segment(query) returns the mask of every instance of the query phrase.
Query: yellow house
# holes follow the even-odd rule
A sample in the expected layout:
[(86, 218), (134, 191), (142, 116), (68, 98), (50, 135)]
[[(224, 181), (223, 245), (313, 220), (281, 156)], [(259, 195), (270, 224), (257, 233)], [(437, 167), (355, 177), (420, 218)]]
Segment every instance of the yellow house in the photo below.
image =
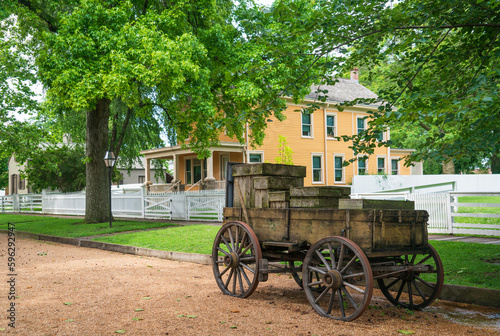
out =
[[(422, 164), (418, 163), (411, 167), (405, 167), (400, 159), (413, 151), (406, 149), (394, 149), (386, 147), (377, 147), (374, 153), (365, 161), (358, 161), (344, 168), (343, 162), (354, 157), (353, 151), (349, 147), (351, 143), (336, 139), (337, 136), (356, 134), (367, 129), (368, 110), (376, 111), (377, 105), (355, 105), (340, 111), (334, 106), (340, 102), (351, 101), (357, 98), (376, 98), (375, 94), (360, 84), (357, 79), (357, 72), (353, 71), (350, 79), (340, 79), (334, 86), (322, 85), (321, 90), (328, 90), (328, 99), (313, 114), (301, 114), (300, 109), (317, 100), (316, 91), (319, 86), (314, 86), (301, 104), (293, 104), (291, 99), (288, 99), (288, 106), (284, 113), (287, 119), (281, 122), (273, 118), (269, 118), (264, 142), (259, 148), (251, 148), (248, 143), (241, 143), (225, 135), (220, 135), (220, 146), (210, 148), (212, 155), (204, 160), (198, 160), (195, 153), (187, 149), (181, 149), (181, 145), (142, 151), (146, 159), (146, 171), (150, 166), (150, 159), (173, 160), (174, 186), (151, 186), (151, 191), (161, 191), (170, 187), (177, 190), (198, 190), (198, 188), (223, 188), (225, 177), (225, 163), (229, 161), (246, 163), (259, 162), (274, 162), (278, 154), (279, 135), (285, 137), (288, 145), (293, 151), (293, 164), (307, 166), (307, 176), (304, 181), (305, 185), (341, 185), (350, 184), (354, 175), (365, 174), (376, 174), (399, 175), (422, 174)], [(382, 134), (385, 141), (390, 139), (390, 130)]]

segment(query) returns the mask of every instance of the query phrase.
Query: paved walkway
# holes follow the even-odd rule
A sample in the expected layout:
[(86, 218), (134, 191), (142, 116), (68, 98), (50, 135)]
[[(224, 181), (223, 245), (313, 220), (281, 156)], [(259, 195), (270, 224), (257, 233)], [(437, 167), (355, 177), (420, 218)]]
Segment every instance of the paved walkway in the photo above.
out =
[(473, 243), (490, 244), (496, 245), (500, 245), (500, 238), (490, 237), (481, 237), (465, 236), (443, 235), (430, 235), (428, 236), (429, 240), (446, 241), (453, 241)]

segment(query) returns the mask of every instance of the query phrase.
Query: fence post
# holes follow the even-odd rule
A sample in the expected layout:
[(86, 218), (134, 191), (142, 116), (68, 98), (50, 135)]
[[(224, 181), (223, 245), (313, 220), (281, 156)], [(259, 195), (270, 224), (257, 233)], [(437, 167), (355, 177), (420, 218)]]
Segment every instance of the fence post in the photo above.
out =
[(19, 195), (17, 194), (13, 194), (13, 212), (20, 212), (19, 209)]
[(455, 206), (452, 206), (451, 203), (455, 203), (456, 201), (454, 198), (456, 197), (452, 195), (451, 192), (447, 192), (448, 197), (447, 198), (447, 218), (448, 232), (451, 234), (453, 234), (453, 218), (452, 213), (456, 212), (455, 211)]
[(145, 218), (145, 210), (146, 204), (145, 206), (146, 198), (146, 189), (144, 185), (142, 185), (141, 188), (141, 210), (142, 218)]

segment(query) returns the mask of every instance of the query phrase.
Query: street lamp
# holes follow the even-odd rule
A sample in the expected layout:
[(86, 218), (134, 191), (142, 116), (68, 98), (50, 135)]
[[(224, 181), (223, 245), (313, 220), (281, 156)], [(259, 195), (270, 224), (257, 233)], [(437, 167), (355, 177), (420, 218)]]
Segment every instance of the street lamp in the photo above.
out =
[(112, 215), (111, 200), (112, 174), (112, 170), (116, 160), (114, 153), (111, 151), (107, 151), (105, 155), (104, 160), (105, 164), (108, 169), (109, 179), (109, 226), (111, 229), (112, 225)]

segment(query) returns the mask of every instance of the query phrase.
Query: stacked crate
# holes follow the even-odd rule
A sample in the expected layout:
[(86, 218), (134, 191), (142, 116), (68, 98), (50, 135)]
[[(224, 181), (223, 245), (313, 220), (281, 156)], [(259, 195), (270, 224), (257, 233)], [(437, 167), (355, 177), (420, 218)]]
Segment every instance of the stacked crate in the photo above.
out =
[(306, 174), (306, 167), (302, 166), (298, 166), (264, 163), (258, 163), (254, 164), (237, 165), (233, 167), (234, 189), (233, 207), (258, 208), (287, 207), (287, 194), (291, 187), (302, 187), (304, 184), (303, 180)]
[(317, 187), (313, 186), (309, 187), (291, 188), (290, 193), (290, 207), (295, 208), (320, 208), (339, 209), (339, 200), (344, 199), (349, 199), (351, 189), (350, 187), (334, 186), (319, 186)]

